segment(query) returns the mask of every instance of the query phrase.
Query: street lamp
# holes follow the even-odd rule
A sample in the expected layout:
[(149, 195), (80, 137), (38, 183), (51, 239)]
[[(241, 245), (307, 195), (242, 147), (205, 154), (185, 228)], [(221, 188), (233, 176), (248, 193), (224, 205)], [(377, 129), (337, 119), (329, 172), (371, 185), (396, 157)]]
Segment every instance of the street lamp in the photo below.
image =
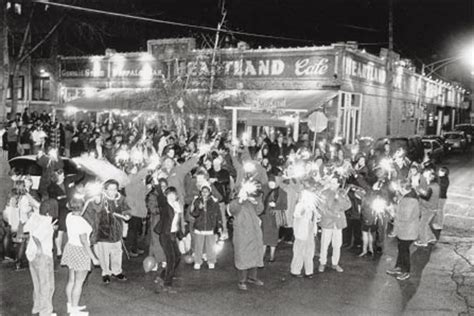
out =
[(474, 67), (474, 43), (469, 46), (465, 48), (463, 52), (460, 55), (447, 58), (425, 65), (424, 63), (422, 66), (422, 73), (424, 76), (425, 72), (426, 67), (427, 69), (431, 68), (431, 71), (425, 76), (428, 76), (434, 73), (445, 66), (456, 61), (460, 60), (464, 60), (466, 64), (467, 64), (472, 67)]

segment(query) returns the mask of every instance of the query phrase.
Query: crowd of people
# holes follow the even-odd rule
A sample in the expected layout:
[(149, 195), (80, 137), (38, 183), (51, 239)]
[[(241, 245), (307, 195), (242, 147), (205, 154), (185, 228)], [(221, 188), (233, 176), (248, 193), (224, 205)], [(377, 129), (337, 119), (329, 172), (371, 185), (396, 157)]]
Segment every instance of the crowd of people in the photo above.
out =
[[(80, 306), (82, 285), (92, 265), (100, 265), (103, 284), (108, 284), (113, 280), (126, 281), (127, 277), (122, 269), (123, 252), (128, 257), (144, 256), (144, 270), (160, 271), (156, 281), (159, 291), (174, 292), (173, 278), (183, 256), (194, 263), (193, 268), (198, 271), (206, 261), (208, 269), (216, 269), (219, 246), (232, 236), (235, 266), (238, 272), (238, 288), (243, 291), (248, 290), (248, 285), (264, 286), (264, 282), (258, 277), (258, 269), (276, 260), (277, 246), (283, 242), (291, 243), (294, 250), (289, 273), (295, 277), (313, 278), (315, 251), (319, 248), (319, 274), (329, 268), (339, 272), (344, 272), (340, 259), (341, 247), (359, 249), (359, 256), (373, 256), (384, 251), (385, 238), (398, 238), (398, 255), (395, 267), (386, 272), (400, 280), (410, 279), (410, 246), (426, 247), (436, 242), (443, 225), (443, 210), (449, 183), (448, 168), (409, 161), (402, 149), (394, 150), (388, 141), (381, 152), (373, 150), (365, 152), (356, 145), (346, 146), (343, 140), (321, 141), (313, 148), (306, 133), (297, 141), (276, 131), (264, 133), (253, 139), (244, 133), (238, 138), (228, 132), (211, 131), (204, 135), (192, 130), (181, 134), (156, 126), (140, 126), (135, 122), (114, 121), (110, 119), (101, 123), (70, 120), (59, 123), (47, 115), (31, 115), (27, 110), (8, 125), (3, 144), (9, 159), (22, 154), (35, 154), (43, 173), (37, 190), (33, 189), (31, 176), (13, 168), (11, 174), (14, 184), (1, 222), (2, 256), (14, 259), (18, 270), (28, 261), (35, 290), (33, 312), (46, 315), (53, 313), (52, 298), (54, 291), (53, 254), (70, 270), (66, 291), (68, 312), (75, 315), (87, 315), (86, 306)], [(88, 165), (79, 163), (85, 159), (92, 163), (113, 165), (127, 175), (127, 181), (111, 178), (102, 182), (86, 177)], [(61, 156), (77, 159), (78, 171), (75, 175), (66, 174)], [(146, 236), (148, 249), (140, 242), (142, 236)], [(330, 245), (332, 250), (329, 264), (328, 253)], [(63, 239), (66, 234), (68, 243), (64, 246)]]

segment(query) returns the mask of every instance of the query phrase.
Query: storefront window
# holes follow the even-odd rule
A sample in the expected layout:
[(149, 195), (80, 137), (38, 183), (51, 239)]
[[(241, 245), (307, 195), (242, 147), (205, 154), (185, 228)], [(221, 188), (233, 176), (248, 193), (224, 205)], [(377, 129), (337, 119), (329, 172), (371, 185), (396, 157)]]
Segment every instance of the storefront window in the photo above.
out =
[(50, 99), (50, 78), (48, 77), (34, 77), (33, 80), (33, 100), (49, 101)]
[[(23, 100), (24, 98), (25, 87), (24, 84), (24, 76), (18, 76), (18, 77), (15, 84), (15, 92), (18, 100)], [(7, 99), (11, 100), (13, 95), (12, 86), (13, 76), (10, 76), (9, 82), (9, 86), (7, 92)]]
[(341, 93), (340, 95), (339, 104), (337, 134), (339, 136), (345, 138), (347, 143), (350, 144), (354, 143), (356, 138), (360, 135), (360, 114), (361, 100), (362, 98), (360, 94), (352, 93)]

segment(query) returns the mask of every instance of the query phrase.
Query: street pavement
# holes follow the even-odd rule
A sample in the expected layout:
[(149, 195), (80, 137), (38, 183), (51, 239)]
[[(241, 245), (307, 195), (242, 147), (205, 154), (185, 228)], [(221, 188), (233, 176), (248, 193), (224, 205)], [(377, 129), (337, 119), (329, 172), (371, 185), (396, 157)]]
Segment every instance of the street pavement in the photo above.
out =
[[(232, 244), (229, 240), (219, 255), (216, 269), (211, 271), (204, 264), (200, 271), (194, 271), (191, 265), (181, 263), (175, 283), (177, 294), (155, 293), (154, 273), (144, 274), (142, 266), (143, 257), (128, 260), (124, 258), (124, 271), (130, 280), (123, 282), (113, 280), (110, 285), (102, 285), (99, 268), (94, 269), (85, 283), (81, 304), (87, 305), (90, 315), (291, 315), (474, 315), (474, 238), (472, 232), (455, 226), (451, 226), (443, 230), (440, 241), (434, 246), (426, 248), (412, 248), (412, 277), (405, 281), (399, 281), (385, 274), (386, 269), (393, 267), (396, 257), (396, 240), (388, 238), (383, 256), (358, 258), (356, 252), (346, 249), (342, 250), (341, 265), (345, 270), (341, 274), (329, 269), (323, 273), (316, 273), (314, 279), (299, 279), (290, 277), (291, 245), (283, 244), (278, 245), (275, 263), (266, 263), (264, 269), (259, 270), (259, 276), (266, 284), (262, 287), (250, 286), (249, 291), (243, 293), (237, 289), (237, 275), (233, 265)], [(3, 264), (0, 268), (0, 315), (29, 315), (32, 305), (32, 283), (28, 270), (14, 272), (12, 264)], [(444, 162), (451, 170), (451, 181), (455, 193), (465, 194), (463, 186), (473, 181), (474, 166), (471, 154), (453, 157)], [(66, 309), (64, 289), (67, 278), (67, 268), (56, 266), (56, 289), (54, 300), (55, 311), (64, 316)], [(3, 191), (7, 182), (5, 173), (8, 168), (2, 162), (0, 183)], [(462, 207), (467, 200), (448, 194), (451, 199)], [(314, 258), (316, 268), (318, 258)]]

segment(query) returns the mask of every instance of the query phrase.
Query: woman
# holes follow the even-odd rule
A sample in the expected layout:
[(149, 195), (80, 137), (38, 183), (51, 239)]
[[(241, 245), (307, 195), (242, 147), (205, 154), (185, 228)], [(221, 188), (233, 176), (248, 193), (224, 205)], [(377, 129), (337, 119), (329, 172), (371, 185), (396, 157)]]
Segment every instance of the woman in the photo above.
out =
[(234, 250), (234, 255), (235, 265), (238, 270), (239, 276), (238, 288), (243, 291), (247, 290), (247, 283), (263, 286), (263, 282), (257, 278), (257, 268), (263, 266), (263, 242), (262, 231), (260, 227), (260, 219), (257, 217), (263, 212), (263, 205), (258, 196), (257, 185), (253, 182), (244, 182), (238, 194), (238, 198), (232, 201), (230, 205), (230, 211), (234, 218), (233, 224), (234, 232), (233, 238)]
[(374, 201), (381, 199), (371, 188), (362, 199), (361, 210), (361, 219), (362, 243), (362, 251), (359, 255), (360, 258), (368, 254), (375, 255), (373, 248), (374, 242), (374, 235), (377, 230), (377, 216), (376, 211), (378, 211), (374, 209)]
[(62, 255), (62, 249), (64, 233), (66, 232), (66, 218), (68, 214), (67, 202), (67, 198), (66, 187), (64, 183), (65, 176), (61, 169), (54, 172), (51, 176), (51, 183), (47, 189), (47, 194), (43, 194), (51, 198), (57, 200), (58, 206), (58, 228), (57, 235), (55, 239), (56, 253), (57, 258), (60, 259)]
[(65, 247), (61, 263), (69, 268), (68, 281), (65, 289), (67, 300), (67, 312), (74, 315), (88, 315), (83, 311), (87, 306), (79, 306), (83, 283), (88, 273), (91, 269), (91, 260), (95, 266), (99, 265), (99, 260), (93, 252), (90, 243), (90, 235), (92, 231), (92, 227), (81, 215), (83, 207), (83, 202), (79, 199), (72, 199), (69, 205), (70, 212), (67, 216), (65, 222), (68, 233), (68, 241)]
[[(279, 230), (280, 226), (286, 226), (282, 219), (286, 219), (286, 215), (284, 212), (287, 208), (288, 201), (286, 192), (277, 186), (275, 176), (270, 175), (268, 183), (268, 192), (265, 196), (264, 201), (264, 212), (259, 216), (262, 221), (262, 227), (264, 250), (264, 257), (266, 252), (267, 247), (270, 247), (270, 262), (275, 262), (275, 252), (279, 237)], [(279, 220), (277, 223), (277, 215)]]
[(412, 185), (409, 181), (403, 181), (400, 186), (401, 199), (396, 208), (394, 226), (394, 232), (397, 237), (398, 243), (398, 254), (395, 268), (387, 270), (387, 274), (395, 276), (399, 280), (405, 280), (410, 278), (410, 245), (417, 239), (420, 228), (420, 218), (421, 214), (417, 193), (413, 190)]
[(151, 271), (157, 271), (161, 262), (161, 264), (164, 269), (166, 266), (166, 260), (164, 252), (159, 239), (159, 234), (155, 233), (153, 229), (157, 224), (160, 219), (160, 207), (164, 206), (160, 204), (166, 204), (167, 202), (164, 197), (163, 192), (165, 192), (168, 185), (167, 180), (163, 178), (159, 179), (155, 176), (148, 176), (146, 181), (147, 185), (152, 185), (151, 191), (147, 194), (146, 201), (147, 209), (150, 215), (150, 237), (149, 256), (153, 256), (158, 264)]
[(216, 233), (222, 230), (222, 219), (219, 204), (211, 196), (211, 187), (208, 185), (202, 185), (199, 196), (194, 200), (191, 215), (195, 218), (193, 226), (194, 230), (194, 270), (200, 270), (203, 259), (203, 253), (205, 248), (209, 270), (210, 269), (214, 269), (216, 261), (216, 253), (215, 249), (216, 241)]

